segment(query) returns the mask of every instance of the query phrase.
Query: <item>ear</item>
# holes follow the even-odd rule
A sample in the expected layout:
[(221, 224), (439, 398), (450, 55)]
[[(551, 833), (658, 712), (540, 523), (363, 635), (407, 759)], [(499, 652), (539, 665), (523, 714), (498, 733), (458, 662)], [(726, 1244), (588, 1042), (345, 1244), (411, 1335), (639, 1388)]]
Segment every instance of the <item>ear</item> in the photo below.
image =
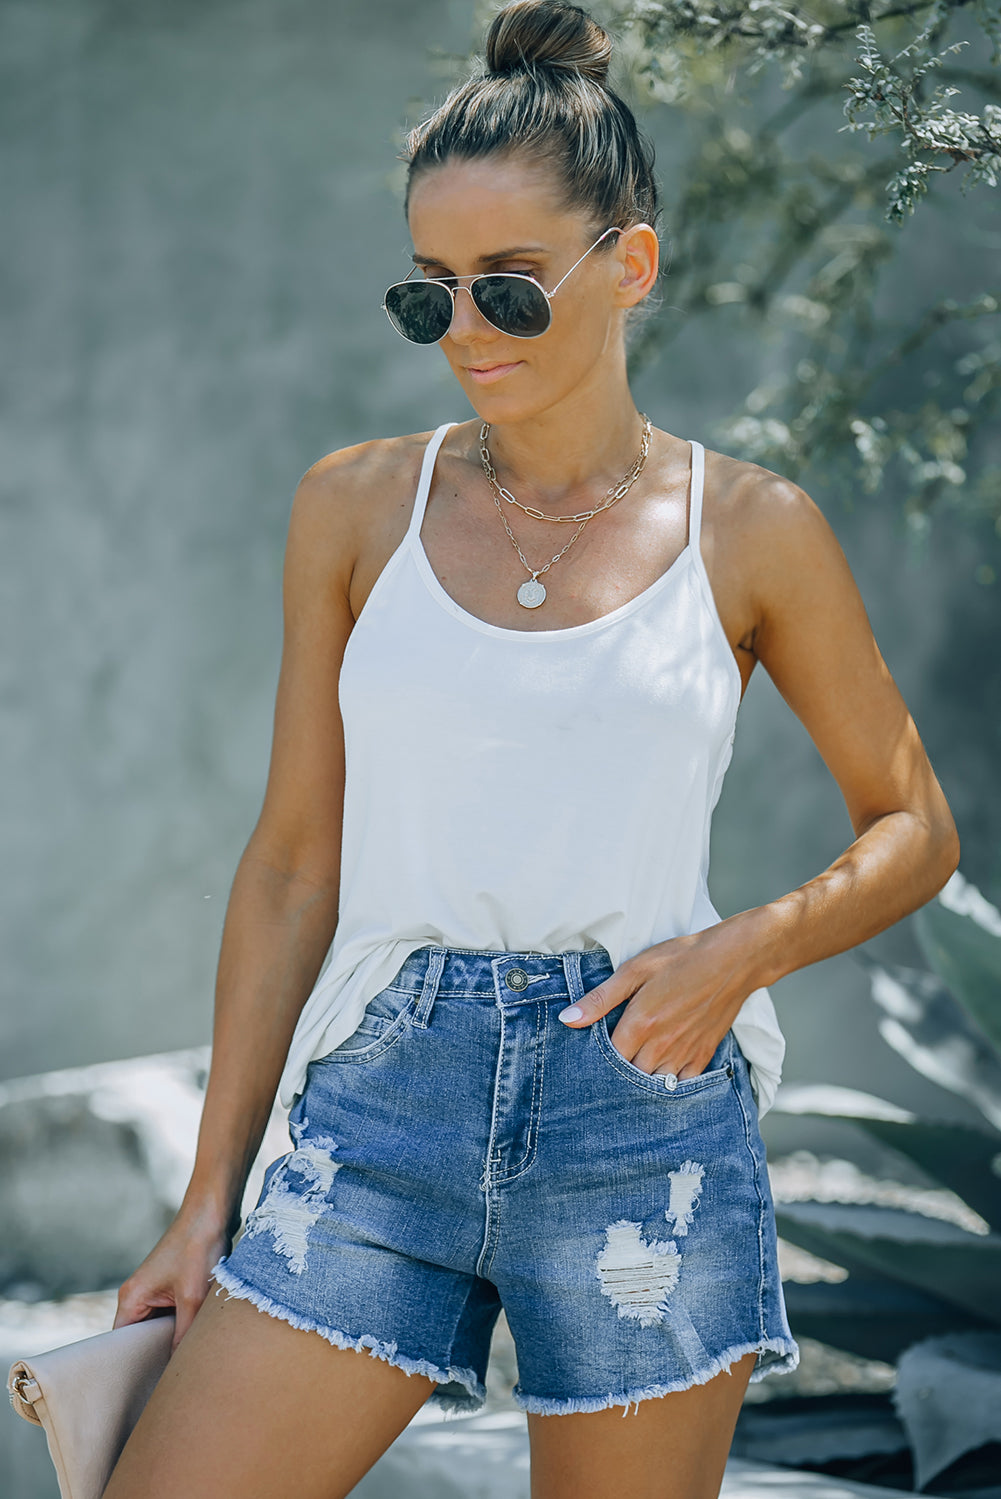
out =
[(656, 281), (659, 265), (660, 244), (656, 232), (649, 224), (641, 223), (623, 232), (620, 236), (616, 246), (616, 257), (621, 267), (621, 275), (616, 288), (616, 304), (626, 308), (637, 305), (649, 294)]

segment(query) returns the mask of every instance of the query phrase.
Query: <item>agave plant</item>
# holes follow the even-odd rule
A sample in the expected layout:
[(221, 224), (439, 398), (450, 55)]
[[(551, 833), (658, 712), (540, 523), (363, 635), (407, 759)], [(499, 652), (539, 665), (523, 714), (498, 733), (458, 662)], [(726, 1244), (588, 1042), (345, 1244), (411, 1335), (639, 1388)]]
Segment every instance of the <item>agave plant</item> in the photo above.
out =
[(798, 1201), (777, 1204), (778, 1231), (785, 1239), (848, 1271), (843, 1281), (785, 1285), (787, 1304), (793, 1331), (862, 1356), (898, 1364), (894, 1403), (912, 1448), (916, 1484), (921, 1490), (961, 1454), (1001, 1438), (1001, 913), (957, 871), (940, 893), (913, 918), (929, 971), (882, 964), (863, 951), (856, 954), (868, 969), (882, 1038), (926, 1078), (969, 1101), (985, 1119), (982, 1127), (922, 1118), (888, 1101), (850, 1089), (824, 1085), (782, 1086), (775, 1111), (843, 1119), (916, 1165), (970, 1208), (967, 1227), (900, 1207), (847, 1202)]

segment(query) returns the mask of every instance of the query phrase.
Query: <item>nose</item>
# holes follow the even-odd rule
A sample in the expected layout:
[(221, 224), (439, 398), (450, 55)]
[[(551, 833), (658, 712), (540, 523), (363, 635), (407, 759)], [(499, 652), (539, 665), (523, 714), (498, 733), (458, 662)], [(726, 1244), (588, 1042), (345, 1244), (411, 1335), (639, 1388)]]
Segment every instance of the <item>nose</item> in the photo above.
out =
[(453, 313), (447, 336), (460, 343), (482, 338), (485, 330), (496, 335), (497, 330), (486, 320), (475, 305), (470, 288), (462, 285), (458, 285), (453, 288)]

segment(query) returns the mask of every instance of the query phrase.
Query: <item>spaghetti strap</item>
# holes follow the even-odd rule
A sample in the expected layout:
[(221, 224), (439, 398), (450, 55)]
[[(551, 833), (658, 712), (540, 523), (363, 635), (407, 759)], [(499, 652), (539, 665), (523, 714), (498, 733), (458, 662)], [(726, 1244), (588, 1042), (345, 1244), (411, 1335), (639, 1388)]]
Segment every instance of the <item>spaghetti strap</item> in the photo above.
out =
[(702, 561), (700, 541), (704, 479), (704, 459), (705, 451), (703, 445), (696, 440), (690, 439), (691, 451), (691, 469), (688, 543), (701, 566)]
[(409, 541), (419, 535), (429, 494), (436, 456), (445, 436), (455, 422), (445, 422), (434, 431), (426, 446), (420, 473), (419, 481), (410, 522), (405, 539)]

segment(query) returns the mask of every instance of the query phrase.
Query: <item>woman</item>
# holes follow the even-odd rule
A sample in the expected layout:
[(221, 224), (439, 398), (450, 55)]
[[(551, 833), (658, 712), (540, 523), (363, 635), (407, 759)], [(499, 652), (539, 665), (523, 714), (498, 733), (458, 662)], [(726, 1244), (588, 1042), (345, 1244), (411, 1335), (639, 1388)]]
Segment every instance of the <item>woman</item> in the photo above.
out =
[[(285, 569), (285, 639), (265, 806), (235, 875), (220, 957), (212, 1069), (193, 1179), (177, 1221), (120, 1293), (119, 1324), (175, 1306), (179, 1346), (115, 1473), (107, 1499), (347, 1494), (427, 1399), (456, 1411), (480, 1405), (490, 1335), (502, 1304), (514, 1332), (538, 1499), (707, 1499), (717, 1493), (747, 1382), (795, 1367), (798, 1351), (785, 1317), (759, 1118), (774, 1097), (784, 1047), (766, 985), (869, 938), (932, 898), (959, 863), (956, 827), (906, 708), (882, 660), (842, 552), (816, 504), (793, 482), (649, 426), (627, 386), (624, 329), (659, 274), (652, 156), (625, 105), (605, 87), (609, 38), (576, 6), (525, 0), (498, 13), (488, 34), (486, 73), (465, 83), (411, 136), (407, 212), (421, 278), (389, 289), (385, 308), (404, 337), (440, 345), (477, 418), (332, 453), (308, 470), (294, 496)], [(857, 837), (823, 873), (785, 896), (721, 921), (706, 892), (709, 821), (729, 758), (737, 707), (759, 660), (813, 737), (844, 796)], [(230, 1253), (241, 1194), (283, 1068), (294, 1150), (271, 1167), (260, 1201)]]

